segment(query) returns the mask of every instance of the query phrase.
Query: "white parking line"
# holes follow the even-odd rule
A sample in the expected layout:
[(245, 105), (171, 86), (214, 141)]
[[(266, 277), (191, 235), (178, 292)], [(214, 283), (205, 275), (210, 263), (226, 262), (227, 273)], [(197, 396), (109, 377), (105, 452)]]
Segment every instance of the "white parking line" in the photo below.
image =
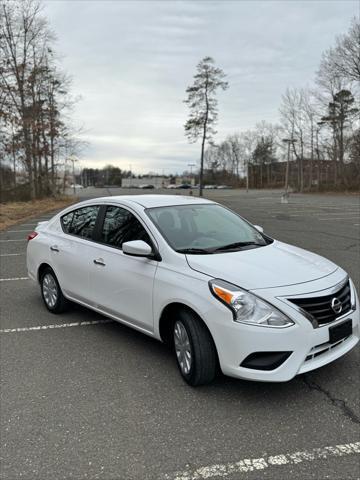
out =
[(343, 217), (334, 217), (320, 218), (319, 216), (318, 220), (324, 221), (335, 220), (350, 220), (360, 218), (357, 216), (345, 217), (341, 216)]
[(334, 215), (342, 215), (347, 218), (350, 218), (347, 216), (356, 216), (357, 219), (359, 217), (359, 213), (355, 211), (355, 212), (350, 211), (341, 213), (342, 212), (318, 212), (320, 211), (314, 212), (306, 212), (308, 211), (301, 213), (294, 213), (291, 211), (284, 211), (282, 212), (272, 212), (270, 213), (277, 214), (286, 214), (290, 216), (297, 217), (305, 216), (307, 215), (311, 215), (316, 216), (314, 215), (323, 216), (328, 216), (330, 217)]
[(65, 328), (78, 327), (94, 325), (99, 324), (114, 323), (114, 321), (110, 319), (100, 319), (102, 320), (87, 321), (77, 322), (62, 324), (57, 324), (47, 325), (28, 327), (11, 328), (5, 329), (0, 329), (0, 334), (25, 332), (52, 329), (58, 329)]
[(25, 238), (23, 239), (12, 239), (2, 240), (1, 238), (0, 242), (4, 243), (5, 242), (23, 242), (28, 240)]
[(360, 213), (358, 210), (346, 210), (348, 211), (340, 212), (327, 212), (321, 211), (323, 212), (318, 212), (319, 215), (324, 215), (322, 216), (329, 215), (329, 216), (336, 215), (358, 215), (359, 217)]
[(239, 478), (239, 474), (243, 474), (258, 470), (264, 470), (271, 467), (285, 465), (292, 465), (304, 462), (309, 462), (317, 460), (356, 454), (360, 454), (360, 442), (331, 446), (286, 454), (249, 459), (244, 459), (233, 463), (221, 464), (216, 464), (195, 469), (188, 469), (181, 472), (177, 472), (173, 474), (166, 474), (164, 478), (168, 480), (202, 480), (216, 477), (220, 478), (235, 474), (237, 474), (236, 478)]
[(4, 254), (0, 254), (0, 258), (1, 257), (16, 256), (25, 255), (25, 251), (24, 253), (14, 253)]
[(30, 278), (28, 277), (15, 277), (13, 278), (0, 278), (0, 282), (14, 281), (27, 280)]

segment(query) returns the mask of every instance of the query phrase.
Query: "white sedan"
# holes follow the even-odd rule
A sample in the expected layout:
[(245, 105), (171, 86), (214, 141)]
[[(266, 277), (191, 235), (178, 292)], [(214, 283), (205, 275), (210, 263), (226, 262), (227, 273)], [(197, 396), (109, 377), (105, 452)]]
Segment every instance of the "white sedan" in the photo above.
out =
[(27, 252), (28, 275), (40, 284), (43, 300), (50, 313), (61, 313), (72, 300), (169, 344), (173, 347), (181, 375), (192, 386), (212, 382), (219, 368), (226, 375), (244, 379), (264, 381), (288, 381), (296, 375), (321, 367), (350, 351), (359, 342), (359, 314), (358, 299), (353, 283), (344, 270), (323, 257), (273, 239), (264, 234), (261, 227), (255, 226), (224, 206), (200, 198), (166, 195), (138, 195), (101, 198), (79, 203), (64, 210), (47, 222), (42, 222), (29, 237)]

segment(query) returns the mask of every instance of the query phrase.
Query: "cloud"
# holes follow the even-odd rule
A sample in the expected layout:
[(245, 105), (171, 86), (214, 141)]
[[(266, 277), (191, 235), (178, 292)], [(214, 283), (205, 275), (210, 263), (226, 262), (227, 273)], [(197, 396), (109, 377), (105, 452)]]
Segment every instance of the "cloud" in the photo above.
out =
[(130, 163), (139, 172), (150, 170), (182, 171), (199, 158), (199, 145), (190, 145), (184, 137), (183, 125), (188, 111), (183, 103), (186, 87), (190, 84), (198, 62), (204, 55), (212, 55), (228, 76), (231, 89), (219, 95), (220, 112), (217, 141), (230, 132), (251, 128), (260, 120), (277, 121), (280, 98), (287, 86), (302, 86), (311, 83), (323, 51), (333, 44), (335, 36), (346, 31), (358, 8), (358, 1), (337, 2), (329, 1), (217, 1), (52, 1), (45, 2), (45, 13), (58, 37), (57, 48), (63, 55), (62, 65), (72, 75), (74, 94), (83, 97), (75, 111), (75, 120), (85, 127), (85, 136), (90, 142), (81, 164), (100, 166), (110, 162), (127, 169)]

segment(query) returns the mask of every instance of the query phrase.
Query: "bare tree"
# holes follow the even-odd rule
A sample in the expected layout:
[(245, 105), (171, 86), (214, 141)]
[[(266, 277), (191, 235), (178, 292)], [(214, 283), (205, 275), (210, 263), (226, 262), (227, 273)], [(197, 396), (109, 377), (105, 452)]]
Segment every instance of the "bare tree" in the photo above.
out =
[(235, 174), (238, 180), (240, 176), (240, 172), (244, 170), (245, 160), (245, 146), (241, 135), (237, 133), (227, 136), (227, 141), (230, 147), (231, 169), (234, 175)]
[(323, 55), (320, 67), (320, 71), (329, 71), (333, 77), (342, 78), (349, 82), (354, 82), (358, 83), (360, 80), (360, 23), (358, 18), (354, 18), (347, 34), (337, 37), (335, 46), (327, 50)]
[(211, 141), (216, 132), (214, 128), (216, 124), (218, 115), (216, 94), (219, 88), (223, 90), (228, 89), (228, 84), (225, 80), (225, 74), (221, 69), (214, 66), (214, 60), (210, 57), (206, 57), (201, 60), (197, 66), (197, 72), (194, 76), (194, 83), (186, 89), (187, 97), (185, 101), (189, 108), (190, 112), (189, 117), (184, 126), (186, 135), (191, 142), (195, 142), (201, 137), (201, 151), (199, 184), (199, 195), (202, 196), (203, 190), (203, 172), (205, 145), (207, 141)]
[(68, 93), (70, 85), (67, 77), (57, 68), (55, 55), (52, 48), (54, 37), (42, 13), (41, 4), (36, 0), (20, 0), (16, 2), (0, 0), (0, 106), (1, 110), (0, 131), (3, 136), (6, 151), (14, 166), (14, 180), (16, 179), (15, 168), (22, 164), (27, 173), (31, 198), (57, 193), (56, 183), (58, 160), (63, 134), (69, 135), (69, 120), (66, 115), (73, 102)]
[(298, 181), (299, 189), (302, 193), (304, 186), (304, 168), (303, 164), (304, 162), (305, 130), (305, 123), (303, 105), (303, 95), (301, 90), (294, 88), (292, 89), (288, 88), (282, 98), (282, 102), (280, 108), (280, 116), (283, 129), (287, 137), (292, 140), (296, 139), (296, 143), (292, 141), (291, 144), (294, 155), (298, 163)]

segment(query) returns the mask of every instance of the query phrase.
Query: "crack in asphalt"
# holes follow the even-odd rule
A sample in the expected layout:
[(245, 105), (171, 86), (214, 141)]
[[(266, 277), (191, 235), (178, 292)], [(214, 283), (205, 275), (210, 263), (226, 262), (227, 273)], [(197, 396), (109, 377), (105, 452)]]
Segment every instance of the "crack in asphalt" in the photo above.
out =
[(322, 387), (314, 381), (309, 379), (305, 373), (302, 377), (302, 379), (305, 384), (309, 389), (318, 391), (327, 397), (333, 405), (341, 410), (343, 414), (347, 417), (353, 422), (360, 425), (360, 419), (354, 411), (347, 405), (345, 400), (334, 397), (329, 391)]
[(353, 244), (346, 246), (343, 247), (344, 250), (347, 251), (355, 247), (359, 247), (360, 245), (359, 243), (354, 243), (356, 244)]

